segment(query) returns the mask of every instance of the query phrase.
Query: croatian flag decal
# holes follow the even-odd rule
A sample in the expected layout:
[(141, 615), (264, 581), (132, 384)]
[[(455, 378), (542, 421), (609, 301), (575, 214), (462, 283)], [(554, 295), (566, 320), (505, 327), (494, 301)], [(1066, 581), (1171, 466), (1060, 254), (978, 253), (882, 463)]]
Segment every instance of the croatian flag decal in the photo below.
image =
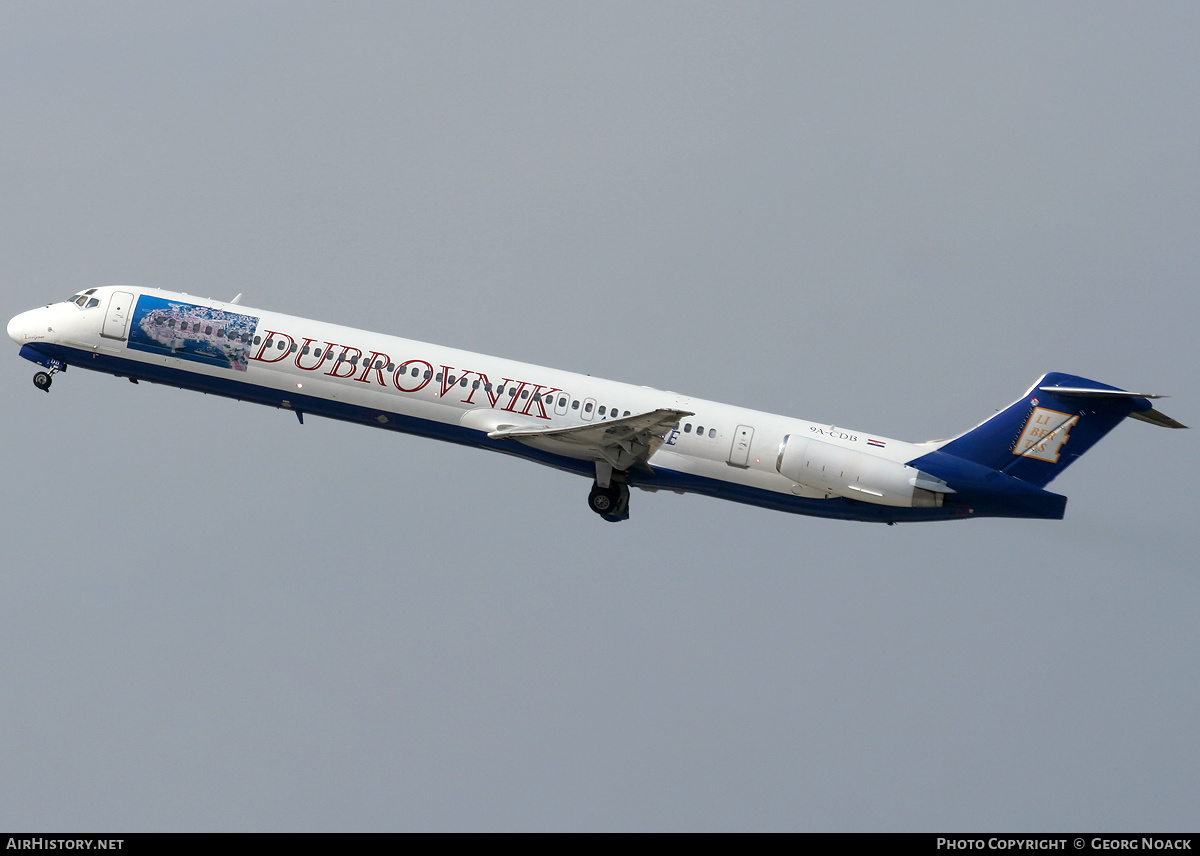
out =
[(885, 441), (869, 438), (867, 440), (868, 445), (881, 448), (885, 447), (886, 444)]

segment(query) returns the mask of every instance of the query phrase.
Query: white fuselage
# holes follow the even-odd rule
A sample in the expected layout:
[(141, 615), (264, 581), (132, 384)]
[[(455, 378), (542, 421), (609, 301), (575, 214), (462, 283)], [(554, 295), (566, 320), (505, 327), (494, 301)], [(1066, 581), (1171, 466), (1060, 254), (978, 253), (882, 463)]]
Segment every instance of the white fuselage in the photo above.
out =
[[(811, 501), (834, 502), (840, 509), (828, 516), (857, 517), (840, 510), (845, 505), (913, 506), (891, 492), (913, 491), (905, 463), (937, 448), (618, 382), (184, 294), (126, 286), (91, 289), (78, 301), (55, 304), (16, 316), (7, 328), (14, 341), (69, 364), (252, 400), (303, 413), (314, 413), (451, 440), (487, 446), (588, 475), (603, 458), (593, 443), (572, 444), (555, 434), (488, 441), (489, 433), (513, 428), (564, 429), (595, 425), (655, 411), (689, 412), (659, 434), (644, 464), (649, 472), (671, 474), (671, 478), (642, 478), (631, 468), (630, 484), (650, 489), (691, 490), (806, 513), (822, 513)], [(853, 472), (833, 475), (829, 460), (844, 470), (886, 468), (888, 488), (853, 484)], [(809, 500), (803, 509), (787, 505), (797, 499)]]

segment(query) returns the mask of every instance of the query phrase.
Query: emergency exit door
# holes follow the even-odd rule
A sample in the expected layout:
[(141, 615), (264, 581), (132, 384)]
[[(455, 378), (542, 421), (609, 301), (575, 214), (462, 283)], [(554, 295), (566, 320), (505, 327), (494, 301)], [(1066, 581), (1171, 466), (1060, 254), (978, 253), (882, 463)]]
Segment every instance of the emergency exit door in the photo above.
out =
[(735, 432), (727, 463), (732, 466), (747, 468), (753, 435), (753, 427), (739, 424)]

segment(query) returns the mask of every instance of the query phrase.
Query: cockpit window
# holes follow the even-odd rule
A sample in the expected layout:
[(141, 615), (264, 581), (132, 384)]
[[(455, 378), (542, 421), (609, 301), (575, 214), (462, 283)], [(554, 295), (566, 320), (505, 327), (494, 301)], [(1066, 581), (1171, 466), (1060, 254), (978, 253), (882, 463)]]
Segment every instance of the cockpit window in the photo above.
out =
[(89, 309), (98, 306), (100, 302), (99, 298), (89, 297), (96, 289), (92, 289), (86, 292), (77, 293), (67, 300), (66, 302), (74, 304), (81, 308)]

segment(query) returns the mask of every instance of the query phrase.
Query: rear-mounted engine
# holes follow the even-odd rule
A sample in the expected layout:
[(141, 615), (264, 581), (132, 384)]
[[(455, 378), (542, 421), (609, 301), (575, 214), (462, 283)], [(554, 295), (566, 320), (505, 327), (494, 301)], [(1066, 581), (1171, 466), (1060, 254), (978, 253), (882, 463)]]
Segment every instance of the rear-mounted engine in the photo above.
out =
[(780, 445), (776, 468), (782, 475), (801, 485), (825, 491), (829, 494), (885, 506), (927, 508), (942, 507), (945, 494), (955, 492), (943, 481), (905, 464), (812, 438), (786, 435)]

